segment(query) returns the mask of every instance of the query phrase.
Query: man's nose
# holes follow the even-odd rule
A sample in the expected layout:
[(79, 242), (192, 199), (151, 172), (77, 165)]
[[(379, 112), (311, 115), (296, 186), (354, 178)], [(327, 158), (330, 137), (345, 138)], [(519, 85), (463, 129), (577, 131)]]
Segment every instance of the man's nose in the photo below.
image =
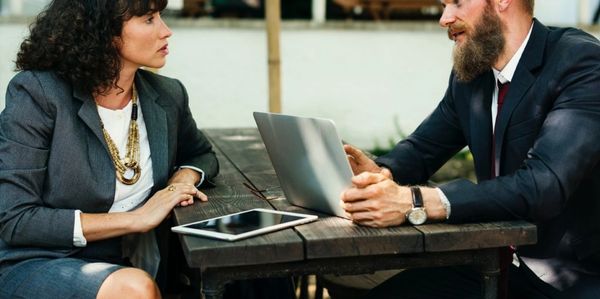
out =
[(455, 10), (455, 8), (451, 5), (447, 5), (443, 10), (442, 16), (440, 17), (439, 22), (440, 26), (444, 27), (448, 27), (456, 21)]

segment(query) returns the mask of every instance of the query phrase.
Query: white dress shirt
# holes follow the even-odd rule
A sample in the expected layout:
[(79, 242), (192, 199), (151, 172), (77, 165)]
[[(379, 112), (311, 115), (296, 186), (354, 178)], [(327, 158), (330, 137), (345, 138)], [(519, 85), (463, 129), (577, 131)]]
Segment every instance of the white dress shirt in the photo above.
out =
[[(498, 111), (497, 107), (499, 91), (498, 82), (499, 81), (504, 84), (511, 82), (519, 62), (521, 58), (525, 48), (530, 38), (531, 33), (533, 28), (533, 24), (532, 24), (527, 36), (517, 51), (501, 71), (494, 68), (492, 68), (495, 79), (495, 87), (493, 95), (491, 108), (492, 122), (492, 127), (495, 131), (495, 121)], [(495, 170), (498, 171), (498, 166)]]

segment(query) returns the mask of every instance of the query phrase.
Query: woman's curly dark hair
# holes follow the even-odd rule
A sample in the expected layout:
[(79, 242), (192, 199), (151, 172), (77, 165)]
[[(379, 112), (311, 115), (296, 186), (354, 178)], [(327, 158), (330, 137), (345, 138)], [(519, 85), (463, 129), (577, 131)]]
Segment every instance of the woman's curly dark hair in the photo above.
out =
[(123, 23), (134, 16), (141, 16), (163, 10), (167, 4), (167, 0), (53, 0), (44, 11), (39, 14), (36, 20), (30, 27), (30, 36), (24, 40), (17, 55), (16, 70), (52, 70), (58, 75), (84, 91), (94, 94), (107, 92), (109, 88), (116, 87), (121, 67), (118, 48), (114, 42), (115, 37), (119, 37), (122, 31)]

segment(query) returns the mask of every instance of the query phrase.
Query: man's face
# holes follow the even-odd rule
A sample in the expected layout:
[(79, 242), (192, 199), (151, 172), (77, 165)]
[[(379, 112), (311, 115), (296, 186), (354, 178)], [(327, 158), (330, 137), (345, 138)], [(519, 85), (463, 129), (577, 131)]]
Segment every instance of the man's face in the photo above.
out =
[(501, 21), (495, 10), (487, 0), (445, 0), (441, 2), (444, 7), (444, 12), (440, 20), (440, 24), (448, 29), (448, 37), (455, 42), (455, 47), (453, 52), (454, 64), (454, 71), (456, 76), (459, 81), (468, 82), (491, 68), (501, 54), (505, 44), (505, 40), (503, 34), (503, 26)]

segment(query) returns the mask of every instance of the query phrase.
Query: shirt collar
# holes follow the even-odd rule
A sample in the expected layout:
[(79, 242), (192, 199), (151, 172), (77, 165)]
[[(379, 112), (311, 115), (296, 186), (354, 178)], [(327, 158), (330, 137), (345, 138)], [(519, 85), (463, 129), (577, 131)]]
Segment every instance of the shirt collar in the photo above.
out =
[(504, 83), (511, 82), (519, 62), (521, 58), (525, 48), (530, 38), (532, 32), (533, 26), (533, 22), (528, 33), (528, 34), (523, 42), (516, 52), (504, 68), (500, 71), (492, 67), (493, 72), (495, 77), (497, 81), (499, 81), (504, 84)]

